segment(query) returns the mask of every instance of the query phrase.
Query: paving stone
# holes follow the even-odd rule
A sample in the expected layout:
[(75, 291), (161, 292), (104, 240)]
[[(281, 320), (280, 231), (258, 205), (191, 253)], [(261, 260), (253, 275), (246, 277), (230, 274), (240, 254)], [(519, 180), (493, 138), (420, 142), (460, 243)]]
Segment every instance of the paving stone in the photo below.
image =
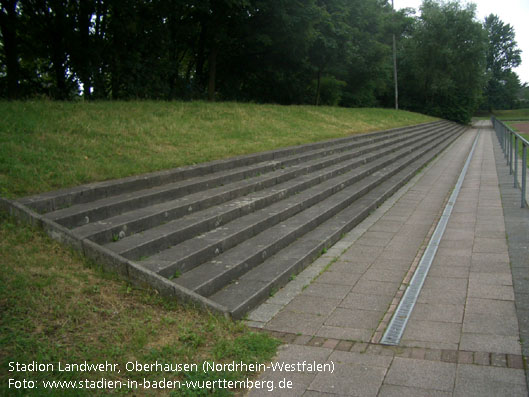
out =
[[(421, 346), (426, 347), (437, 348), (435, 343), (458, 344), (459, 342), (461, 330), (461, 324), (442, 322), (424, 321), (410, 320), (402, 337), (403, 341), (417, 341), (426, 342)], [(427, 345), (432, 341), (433, 345)]]
[(414, 388), (438, 390), (439, 391), (452, 392), (456, 373), (456, 364), (396, 357), (393, 362), (384, 381), (384, 384), (410, 387)]
[(352, 287), (355, 285), (362, 275), (358, 273), (344, 273), (333, 271), (327, 271), (320, 275), (318, 279), (318, 282), (326, 284), (336, 285), (336, 284), (340, 285), (344, 285)]
[(480, 284), (470, 283), (468, 289), (468, 298), (476, 298), (496, 300), (509, 301), (514, 301), (514, 291), (512, 286), (495, 285), (495, 286)]
[(378, 397), (399, 397), (403, 396), (412, 397), (451, 397), (453, 393), (429, 389), (424, 389), (402, 386), (383, 384), (379, 392)]
[(491, 365), (497, 367), (507, 367), (507, 358), (505, 354), (492, 353), (491, 356)]
[(317, 280), (309, 285), (302, 292), (303, 295), (321, 297), (331, 299), (343, 299), (351, 289), (351, 286), (343, 285), (338, 285), (328, 284), (322, 283)]
[(480, 334), (462, 333), (461, 338), (460, 347), (462, 350), (473, 351), (490, 352), (510, 354), (521, 354), (520, 343), (517, 336), (510, 336), (486, 334)]
[(355, 286), (351, 291), (354, 293), (363, 293), (376, 295), (380, 295), (393, 296), (401, 283), (395, 283), (376, 281), (365, 280)]
[(518, 355), (507, 354), (507, 359), (508, 367), (511, 368), (520, 369), (524, 369), (524, 365), (522, 356)]
[(350, 351), (351, 347), (353, 346), (353, 342), (344, 340), (340, 340), (335, 349), (341, 351)]
[(325, 325), (340, 327), (354, 328), (371, 329), (375, 329), (377, 326), (384, 313), (379, 311), (375, 311), (352, 309), (338, 307), (332, 312), (325, 322)]
[(327, 315), (331, 312), (337, 307), (341, 300), (338, 299), (330, 299), (326, 298), (307, 295), (299, 295), (290, 302), (290, 303), (285, 306), (285, 310), (289, 310), (295, 312), (306, 313), (321, 316)]
[(505, 335), (518, 336), (519, 331), (518, 328), (518, 322), (515, 316), (511, 315), (509, 316), (504, 313), (491, 311), (488, 313), (480, 313), (466, 312), (463, 325), (463, 332), (470, 333), (483, 333), (499, 335)]
[(480, 395), (478, 396), (523, 396), (527, 395), (527, 389), (523, 370), (461, 364), (457, 367), (457, 377), (454, 392), (454, 396)]
[(392, 297), (388, 295), (374, 295), (351, 292), (340, 302), (339, 306), (344, 308), (365, 310), (374, 311), (385, 312), (392, 300)]
[(326, 325), (322, 325), (315, 333), (315, 335), (326, 338), (330, 338), (342, 340), (357, 341), (368, 342), (371, 338), (373, 331), (372, 329), (358, 328), (345, 327)]
[(473, 364), (474, 359), (473, 354), (473, 352), (463, 351), (458, 351), (457, 354), (457, 363), (460, 364)]
[(306, 313), (299, 313), (285, 310), (281, 310), (266, 326), (266, 329), (282, 331), (284, 332), (299, 333), (309, 335), (313, 335), (321, 326), (325, 320), (325, 317)]
[(320, 392), (331, 392), (339, 395), (352, 396), (376, 396), (385, 376), (387, 369), (379, 366), (374, 366), (351, 364), (336, 364), (334, 373), (321, 373), (317, 375), (313, 382), (309, 385), (309, 390)]

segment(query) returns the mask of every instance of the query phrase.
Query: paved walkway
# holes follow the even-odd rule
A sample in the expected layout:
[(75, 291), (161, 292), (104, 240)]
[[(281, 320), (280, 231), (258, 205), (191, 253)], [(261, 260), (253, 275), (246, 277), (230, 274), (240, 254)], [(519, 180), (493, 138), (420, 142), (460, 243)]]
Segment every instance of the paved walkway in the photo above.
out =
[[(528, 320), (529, 300), (522, 306), (516, 304), (509, 255), (513, 255), (508, 246), (498, 176), (502, 178), (500, 155), (494, 153), (495, 137), (487, 121), (467, 132), (404, 188), (294, 280), (248, 316), (248, 325), (268, 331), (287, 342), (281, 347), (276, 361), (290, 363), (330, 364), (332, 372), (304, 366), (292, 372), (266, 370), (259, 380), (292, 381), (292, 389), (274, 390), (274, 395), (419, 396), (527, 396), (527, 390), (521, 346), (518, 316), (522, 316), (522, 336)], [(461, 190), (430, 270), (399, 345), (390, 347), (378, 343), (417, 266), (476, 137), (477, 145)], [(524, 268), (512, 268), (519, 280), (516, 297), (529, 298), (529, 279), (523, 275)], [(524, 257), (528, 247), (519, 242), (517, 254)], [(267, 391), (254, 389), (249, 395), (266, 395)], [(520, 233), (519, 221), (513, 231)]]

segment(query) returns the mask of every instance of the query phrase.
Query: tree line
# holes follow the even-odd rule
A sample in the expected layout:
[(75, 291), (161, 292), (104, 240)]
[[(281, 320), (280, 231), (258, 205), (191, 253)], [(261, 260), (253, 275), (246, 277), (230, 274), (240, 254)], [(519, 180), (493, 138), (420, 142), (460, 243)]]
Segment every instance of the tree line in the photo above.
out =
[(394, 11), (388, 0), (0, 0), (0, 97), (18, 99), (42, 96), (65, 101), (83, 96), (86, 100), (105, 99), (144, 99), (185, 100), (198, 99), (248, 101), (268, 103), (390, 107), (394, 106), (392, 47), (392, 36), (396, 36), (400, 107), (458, 121), (467, 121), (478, 107), (490, 109), (514, 107), (520, 83), (512, 68), (520, 63), (520, 52), (517, 48), (512, 27), (491, 14), (484, 22), (477, 21), (474, 5), (461, 5), (458, 1), (442, 2), (424, 0), (418, 17), (409, 9)]

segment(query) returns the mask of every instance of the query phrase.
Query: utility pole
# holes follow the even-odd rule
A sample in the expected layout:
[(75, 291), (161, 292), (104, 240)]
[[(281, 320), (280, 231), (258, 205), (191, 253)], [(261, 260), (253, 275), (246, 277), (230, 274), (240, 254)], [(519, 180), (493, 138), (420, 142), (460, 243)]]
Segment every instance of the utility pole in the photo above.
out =
[[(398, 88), (397, 67), (396, 46), (396, 40), (394, 32), (393, 35), (393, 59), (394, 79), (395, 103), (395, 109), (398, 110)], [(394, 0), (392, 0), (392, 9), (394, 12)]]

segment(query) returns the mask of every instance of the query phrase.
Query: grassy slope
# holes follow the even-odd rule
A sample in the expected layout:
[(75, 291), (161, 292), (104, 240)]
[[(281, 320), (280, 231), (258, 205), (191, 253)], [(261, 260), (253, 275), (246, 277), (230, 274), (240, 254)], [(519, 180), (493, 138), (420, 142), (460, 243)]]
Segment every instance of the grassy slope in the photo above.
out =
[(494, 111), (494, 115), (498, 118), (504, 120), (504, 119), (517, 120), (529, 120), (529, 109), (516, 109), (512, 110), (500, 110)]
[[(101, 180), (283, 146), (303, 143), (361, 132), (429, 121), (427, 116), (389, 110), (267, 106), (232, 104), (132, 102), (128, 103), (58, 103), (44, 102), (12, 103), (0, 102), (0, 185), (3, 196), (15, 197), (96, 180)], [(8, 361), (31, 362), (102, 362), (106, 360), (124, 365), (128, 360), (199, 363), (204, 360), (260, 361), (270, 359), (278, 343), (269, 337), (251, 332), (243, 326), (159, 298), (153, 291), (137, 289), (111, 275), (104, 274), (98, 267), (45, 236), (41, 231), (15, 224), (14, 220), (0, 214), (0, 369), (0, 393), (12, 394), (14, 390), (6, 390), (7, 378), (43, 380), (58, 379), (134, 379), (140, 381), (145, 374), (81, 373), (48, 373), (14, 374), (6, 371)], [(244, 378), (251, 373), (217, 374), (213, 378)], [(145, 375), (150, 380), (160, 379), (161, 373)], [(189, 374), (189, 378), (202, 378), (201, 374)], [(41, 388), (33, 395), (43, 395)]]
[(0, 196), (17, 197), (74, 185), (196, 163), (243, 154), (338, 137), (356, 133), (383, 129), (434, 120), (429, 117), (408, 112), (383, 109), (351, 109), (324, 107), (262, 105), (227, 103), (208, 104), (201, 102), (104, 102), (88, 103), (18, 102), (0, 102)]

